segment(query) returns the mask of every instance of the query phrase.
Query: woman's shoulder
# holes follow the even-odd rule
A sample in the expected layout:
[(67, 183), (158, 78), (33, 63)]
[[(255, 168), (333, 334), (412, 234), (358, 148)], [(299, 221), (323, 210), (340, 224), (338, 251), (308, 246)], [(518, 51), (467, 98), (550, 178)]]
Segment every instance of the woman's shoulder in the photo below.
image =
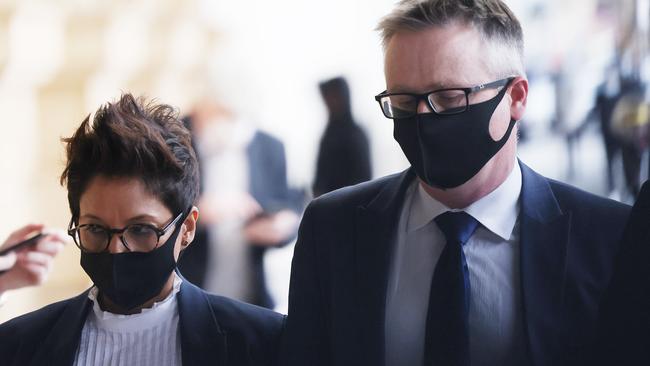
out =
[(4, 339), (3, 335), (11, 334), (13, 337), (27, 333), (34, 333), (41, 329), (49, 330), (56, 323), (66, 310), (70, 310), (70, 307), (79, 307), (78, 312), (75, 308), (72, 312), (77, 313), (82, 312), (88, 300), (87, 291), (77, 296), (59, 301), (45, 306), (42, 308), (17, 317), (0, 324), (0, 338)]

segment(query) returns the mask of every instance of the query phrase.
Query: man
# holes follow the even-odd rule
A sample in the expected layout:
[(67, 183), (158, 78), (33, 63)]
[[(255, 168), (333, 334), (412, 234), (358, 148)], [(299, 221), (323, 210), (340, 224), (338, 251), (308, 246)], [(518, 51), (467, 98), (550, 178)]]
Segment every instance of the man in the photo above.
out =
[(284, 359), (287, 365), (577, 365), (590, 356), (600, 298), (610, 278), (618, 242), (629, 208), (540, 176), (517, 159), (517, 122), (525, 112), (528, 85), (523, 68), (522, 30), (514, 14), (499, 0), (402, 1), (379, 25), (385, 48), (385, 71), (387, 90), (376, 97), (386, 117), (393, 119), (395, 137), (412, 166), (405, 172), (331, 193), (312, 202), (304, 214), (293, 260)]

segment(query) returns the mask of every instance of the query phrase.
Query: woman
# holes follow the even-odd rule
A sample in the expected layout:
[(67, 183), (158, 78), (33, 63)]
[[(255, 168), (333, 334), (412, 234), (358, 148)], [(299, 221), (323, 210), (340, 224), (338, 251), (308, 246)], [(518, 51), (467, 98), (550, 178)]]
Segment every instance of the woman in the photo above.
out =
[(150, 104), (126, 94), (116, 103), (109, 103), (98, 110), (92, 122), (87, 117), (72, 137), (64, 140), (67, 145), (67, 164), (61, 180), (67, 185), (69, 203), (72, 215), (69, 231), (81, 251), (81, 265), (94, 283), (94, 287), (80, 295), (15, 319), (0, 326), (0, 359), (3, 365), (268, 365), (276, 364), (276, 353), (284, 317), (271, 311), (218, 296), (209, 295), (182, 278), (175, 270), (177, 260), (193, 239), (199, 213), (194, 204), (200, 188), (197, 163), (188, 132), (170, 106)]

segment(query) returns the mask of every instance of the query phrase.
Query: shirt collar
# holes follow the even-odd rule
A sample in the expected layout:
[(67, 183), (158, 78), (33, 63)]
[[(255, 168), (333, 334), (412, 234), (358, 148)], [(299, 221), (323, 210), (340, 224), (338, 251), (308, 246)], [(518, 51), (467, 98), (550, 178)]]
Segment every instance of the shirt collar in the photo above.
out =
[(413, 182), (418, 186), (413, 191), (410, 212), (406, 231), (415, 231), (426, 225), (437, 216), (448, 211), (462, 211), (466, 212), (476, 219), (486, 228), (505, 240), (509, 239), (516, 223), (519, 211), (518, 202), (521, 190), (522, 178), (519, 164), (516, 160), (514, 167), (504, 182), (493, 191), (464, 209), (455, 210), (449, 208), (429, 195), (424, 189), (417, 179)]

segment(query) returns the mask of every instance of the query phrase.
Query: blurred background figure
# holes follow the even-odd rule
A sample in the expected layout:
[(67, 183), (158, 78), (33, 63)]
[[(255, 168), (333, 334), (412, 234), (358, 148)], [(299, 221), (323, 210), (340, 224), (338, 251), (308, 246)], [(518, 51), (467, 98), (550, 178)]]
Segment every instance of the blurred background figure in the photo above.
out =
[(598, 88), (594, 109), (598, 119), (605, 149), (607, 162), (606, 170), (607, 180), (607, 190), (609, 194), (612, 194), (615, 188), (615, 181), (614, 160), (615, 154), (619, 153), (621, 149), (620, 143), (612, 132), (612, 120), (615, 106), (620, 98), (622, 91), (620, 80), (620, 76), (615, 66), (611, 66), (606, 70), (605, 79)]
[(8, 249), (38, 233), (47, 233), (33, 244), (15, 251), (11, 251), (7, 254), (0, 256), (0, 300), (6, 292), (12, 290), (30, 286), (40, 285), (46, 280), (51, 270), (53, 258), (62, 250), (66, 240), (63, 234), (56, 231), (48, 230), (41, 224), (29, 224), (18, 229), (10, 234), (0, 247), (0, 250)]
[(313, 193), (315, 197), (334, 190), (366, 181), (371, 179), (371, 163), (369, 142), (365, 132), (356, 124), (352, 113), (350, 97), (350, 92), (347, 81), (342, 77), (338, 77), (324, 81), (319, 84), (321, 95), (328, 111), (328, 121), (321, 140), (317, 159), (315, 179), (313, 185)]
[(625, 182), (626, 193), (636, 197), (639, 192), (641, 181), (647, 179), (647, 171), (642, 175), (642, 161), (648, 145), (648, 127), (649, 117), (648, 102), (645, 95), (645, 87), (640, 80), (631, 79), (623, 81), (623, 87), (614, 106), (611, 124), (612, 136), (619, 142)]
[(240, 118), (228, 107), (212, 99), (205, 99), (197, 105), (186, 120), (194, 136), (195, 149), (199, 158), (202, 180), (202, 190), (199, 206), (201, 213), (199, 221), (201, 228), (193, 247), (189, 249), (180, 262), (181, 272), (192, 282), (211, 292), (269, 308), (273, 307), (274, 303), (267, 289), (263, 261), (266, 249), (287, 244), (296, 234), (298, 218), (296, 205), (287, 183), (285, 154), (283, 145), (279, 140), (264, 132), (258, 130), (247, 121)]

